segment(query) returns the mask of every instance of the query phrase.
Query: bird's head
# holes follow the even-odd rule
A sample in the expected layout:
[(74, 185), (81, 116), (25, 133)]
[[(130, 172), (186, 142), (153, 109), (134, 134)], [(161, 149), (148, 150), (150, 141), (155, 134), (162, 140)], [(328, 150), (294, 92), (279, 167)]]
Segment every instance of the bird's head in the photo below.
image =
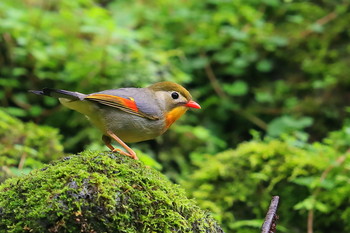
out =
[(148, 87), (151, 91), (153, 91), (162, 110), (164, 110), (164, 114), (166, 118), (166, 126), (168, 127), (174, 122), (178, 119), (190, 108), (200, 109), (201, 108), (199, 104), (192, 100), (191, 94), (182, 86), (173, 82), (166, 81), (164, 82), (159, 82), (152, 85)]

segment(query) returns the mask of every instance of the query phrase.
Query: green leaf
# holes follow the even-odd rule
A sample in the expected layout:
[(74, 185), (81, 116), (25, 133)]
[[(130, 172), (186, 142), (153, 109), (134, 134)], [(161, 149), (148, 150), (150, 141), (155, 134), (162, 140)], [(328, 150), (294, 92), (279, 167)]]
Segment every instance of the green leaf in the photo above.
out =
[(315, 205), (315, 200), (313, 196), (311, 196), (298, 203), (294, 206), (294, 209), (297, 210), (301, 210), (305, 209), (306, 210), (310, 210), (314, 209)]
[(26, 110), (20, 108), (14, 107), (5, 107), (7, 108), (2, 108), (2, 110), (3, 110), (9, 114), (13, 116), (19, 117), (23, 117), (27, 115), (27, 114)]
[(311, 184), (314, 183), (315, 179), (318, 179), (319, 181), (319, 177), (299, 177), (293, 180), (293, 182), (297, 184), (309, 187), (311, 187)]
[(37, 105), (33, 105), (33, 107), (32, 105), (29, 111), (32, 116), (38, 116), (42, 113), (43, 109), (41, 106)]
[(279, 117), (271, 121), (268, 125), (267, 131), (268, 135), (273, 136), (278, 136), (285, 133), (292, 133), (290, 132), (301, 130), (312, 125), (313, 124), (313, 120), (311, 117), (307, 117), (295, 118), (291, 116), (285, 115), (286, 116)]
[(268, 72), (272, 70), (273, 66), (273, 65), (272, 61), (264, 59), (265, 60), (262, 60), (258, 62), (256, 67), (258, 71), (263, 72)]
[(248, 90), (248, 86), (246, 82), (239, 80), (237, 81), (236, 81), (231, 84), (225, 84), (224, 83), (223, 88), (229, 95), (234, 96), (242, 96), (246, 94), (247, 94)]
[(258, 102), (263, 103), (273, 103), (274, 101), (274, 95), (273, 97), (272, 93), (268, 92), (256, 92), (255, 94), (255, 98)]

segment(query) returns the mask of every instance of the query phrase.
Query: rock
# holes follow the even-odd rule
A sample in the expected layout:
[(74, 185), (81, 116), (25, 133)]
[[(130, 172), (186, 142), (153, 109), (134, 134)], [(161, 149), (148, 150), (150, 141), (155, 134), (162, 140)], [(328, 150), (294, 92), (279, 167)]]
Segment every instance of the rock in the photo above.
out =
[(121, 155), (108, 152), (97, 152), (85, 151), (78, 155), (73, 155), (55, 162), (42, 169), (35, 170), (25, 176), (9, 179), (0, 186), (0, 232), (150, 232), (224, 232), (207, 212), (202, 211), (194, 202), (186, 197), (184, 191), (177, 185), (172, 184), (166, 177), (154, 169), (146, 167), (140, 162)]

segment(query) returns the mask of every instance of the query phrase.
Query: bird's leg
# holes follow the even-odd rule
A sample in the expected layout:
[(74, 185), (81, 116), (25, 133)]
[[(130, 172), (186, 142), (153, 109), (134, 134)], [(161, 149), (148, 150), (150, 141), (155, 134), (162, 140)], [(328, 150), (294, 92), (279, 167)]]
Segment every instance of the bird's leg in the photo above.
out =
[[(130, 157), (136, 160), (138, 160), (138, 157), (137, 157), (135, 152), (129, 147), (118, 137), (113, 133), (109, 131), (107, 131), (108, 136), (105, 136), (105, 134), (102, 138), (105, 143), (112, 151), (113, 152), (117, 152), (123, 155), (129, 156)], [(113, 147), (110, 143), (111, 139), (109, 138), (111, 138), (118, 142), (127, 152), (125, 152), (119, 149)]]
[(109, 136), (103, 135), (102, 138), (103, 141), (108, 148), (113, 151), (115, 149), (111, 144), (111, 138)]

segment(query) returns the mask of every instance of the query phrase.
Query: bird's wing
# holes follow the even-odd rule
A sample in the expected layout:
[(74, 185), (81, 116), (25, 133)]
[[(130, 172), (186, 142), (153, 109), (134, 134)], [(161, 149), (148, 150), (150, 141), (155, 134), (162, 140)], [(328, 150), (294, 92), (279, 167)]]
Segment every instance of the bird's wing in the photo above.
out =
[(118, 96), (113, 95), (96, 93), (97, 94), (92, 94), (85, 97), (84, 99), (97, 102), (103, 105), (104, 105), (116, 108), (131, 114), (146, 118), (152, 120), (157, 120), (160, 118), (159, 117), (144, 113), (144, 112), (140, 111), (134, 99), (130, 97), (126, 98)]

